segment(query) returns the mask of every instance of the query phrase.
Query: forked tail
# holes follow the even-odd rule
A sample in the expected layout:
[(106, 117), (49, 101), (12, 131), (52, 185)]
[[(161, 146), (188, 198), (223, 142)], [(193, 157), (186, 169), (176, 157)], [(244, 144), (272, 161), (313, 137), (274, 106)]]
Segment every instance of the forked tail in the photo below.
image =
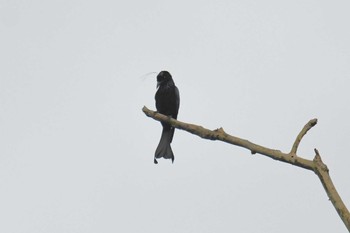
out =
[(170, 145), (171, 141), (172, 141), (173, 131), (167, 127), (163, 127), (161, 138), (155, 153), (154, 163), (158, 163), (156, 159), (160, 158), (171, 159), (172, 159), (172, 162), (174, 162), (174, 155)]

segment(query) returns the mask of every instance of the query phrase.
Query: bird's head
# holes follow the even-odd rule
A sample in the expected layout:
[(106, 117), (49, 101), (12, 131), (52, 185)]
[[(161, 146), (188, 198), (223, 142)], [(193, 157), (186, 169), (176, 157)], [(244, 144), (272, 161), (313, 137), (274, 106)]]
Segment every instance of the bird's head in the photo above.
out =
[(172, 77), (170, 73), (167, 71), (161, 71), (157, 76), (157, 89), (160, 85), (168, 83), (170, 81), (172, 81)]

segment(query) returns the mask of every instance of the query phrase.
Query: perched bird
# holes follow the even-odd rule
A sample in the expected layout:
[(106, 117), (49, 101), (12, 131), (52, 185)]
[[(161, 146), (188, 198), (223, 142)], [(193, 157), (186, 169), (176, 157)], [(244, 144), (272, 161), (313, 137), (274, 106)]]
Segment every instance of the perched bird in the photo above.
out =
[[(177, 119), (180, 102), (179, 92), (177, 87), (176, 87), (171, 75), (168, 71), (161, 71), (157, 76), (157, 87), (158, 89), (155, 95), (155, 100), (157, 112), (171, 117)], [(157, 164), (157, 159), (162, 157), (166, 159), (172, 159), (172, 162), (174, 162), (174, 155), (170, 145), (172, 141), (174, 133), (175, 128), (168, 124), (162, 122), (162, 126), (163, 128), (161, 138), (157, 148), (155, 152), (154, 163)]]

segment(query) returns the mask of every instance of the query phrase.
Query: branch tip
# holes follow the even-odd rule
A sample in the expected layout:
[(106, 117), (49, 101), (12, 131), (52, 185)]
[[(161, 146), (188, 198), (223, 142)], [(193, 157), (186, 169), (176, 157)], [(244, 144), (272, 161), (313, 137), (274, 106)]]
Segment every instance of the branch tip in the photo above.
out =
[(311, 123), (311, 127), (315, 126), (317, 124), (318, 120), (319, 119), (315, 118), (309, 121), (310, 125)]
[(314, 151), (316, 155), (316, 156), (320, 156), (319, 152), (316, 147), (315, 149), (314, 147)]

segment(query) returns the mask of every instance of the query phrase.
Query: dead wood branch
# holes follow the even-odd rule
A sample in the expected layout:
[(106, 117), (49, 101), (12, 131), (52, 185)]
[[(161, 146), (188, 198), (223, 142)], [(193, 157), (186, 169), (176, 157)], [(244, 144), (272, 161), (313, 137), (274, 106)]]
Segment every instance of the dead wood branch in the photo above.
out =
[(258, 153), (276, 160), (309, 170), (313, 171), (319, 178), (328, 196), (337, 212), (350, 233), (350, 214), (338, 193), (329, 175), (329, 171), (327, 167), (323, 162), (317, 149), (314, 150), (316, 154), (313, 160), (305, 159), (297, 155), (297, 149), (304, 135), (317, 123), (317, 119), (312, 119), (306, 124), (298, 135), (291, 149), (290, 153), (284, 153), (279, 150), (272, 149), (253, 143), (249, 141), (226, 133), (223, 128), (221, 128), (214, 130), (210, 130), (198, 125), (182, 122), (156, 112), (148, 109), (147, 107), (143, 107), (143, 111), (147, 116), (152, 118), (155, 120), (168, 123), (176, 128), (184, 130), (205, 139), (218, 140), (250, 150), (252, 154)]

